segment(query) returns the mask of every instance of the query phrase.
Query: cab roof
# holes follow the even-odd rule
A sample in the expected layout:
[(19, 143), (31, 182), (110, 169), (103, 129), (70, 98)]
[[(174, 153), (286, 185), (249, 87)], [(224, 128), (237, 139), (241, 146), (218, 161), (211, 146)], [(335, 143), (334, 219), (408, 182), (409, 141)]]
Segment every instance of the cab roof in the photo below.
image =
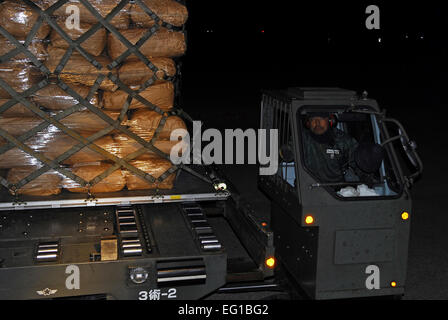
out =
[(356, 91), (334, 87), (292, 87), (285, 90), (273, 90), (264, 92), (267, 94), (278, 96), (282, 96), (289, 99), (306, 100), (357, 100), (358, 98)]

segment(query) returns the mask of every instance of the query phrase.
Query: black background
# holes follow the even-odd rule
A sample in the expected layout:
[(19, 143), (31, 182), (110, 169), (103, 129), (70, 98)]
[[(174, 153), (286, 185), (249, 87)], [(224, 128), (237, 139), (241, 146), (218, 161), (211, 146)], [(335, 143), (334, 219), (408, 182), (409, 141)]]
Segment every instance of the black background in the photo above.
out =
[[(448, 299), (448, 263), (446, 246), (448, 242), (446, 204), (448, 172), (446, 165), (448, 157), (448, 127), (445, 123), (446, 95), (448, 81), (447, 54), (447, 13), (440, 3), (428, 1), (418, 2), (390, 1), (386, 2), (346, 1), (241, 1), (189, 0), (187, 4), (190, 16), (187, 24), (188, 38), (188, 52), (182, 59), (183, 85), (181, 107), (197, 120), (203, 120), (209, 128), (259, 128), (261, 90), (297, 86), (333, 86), (355, 90), (360, 93), (365, 90), (387, 110), (387, 114), (400, 120), (406, 128), (411, 138), (416, 141), (425, 169), (421, 178), (412, 189), (413, 207), (411, 214), (411, 231), (405, 299)], [(269, 200), (261, 195), (256, 185), (257, 169), (249, 166), (229, 166), (228, 174), (257, 210), (269, 214)], [(368, 16), (365, 12), (368, 5), (376, 5), (380, 8), (381, 30), (367, 30), (365, 23)]]
[[(187, 2), (190, 15), (187, 26), (188, 36), (188, 52), (184, 58), (183, 77), (185, 108), (198, 117), (204, 115), (207, 119), (209, 114), (196, 112), (196, 110), (207, 111), (195, 105), (197, 100), (229, 100), (236, 104), (245, 104), (240, 107), (255, 113), (261, 89), (282, 88), (293, 86), (335, 86), (370, 92), (371, 96), (378, 99), (393, 115), (400, 116), (398, 108), (404, 111), (427, 112), (429, 108), (438, 109), (447, 78), (447, 42), (444, 30), (448, 30), (443, 8), (430, 2), (408, 3), (396, 1), (380, 2), (350, 1), (272, 1), (268, 2), (252, 1), (209, 1), (196, 0)], [(381, 30), (368, 30), (364, 24), (368, 16), (365, 12), (369, 3), (380, 7)], [(249, 123), (242, 122), (240, 126), (253, 126), (249, 118)], [(220, 106), (208, 105), (208, 109), (216, 109)]]

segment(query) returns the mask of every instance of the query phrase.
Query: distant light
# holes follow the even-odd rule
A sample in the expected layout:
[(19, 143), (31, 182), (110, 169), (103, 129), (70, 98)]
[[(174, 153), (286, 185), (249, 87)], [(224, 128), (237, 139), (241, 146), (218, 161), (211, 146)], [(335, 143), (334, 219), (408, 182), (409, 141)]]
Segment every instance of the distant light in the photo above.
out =
[(261, 33), (265, 33), (265, 30), (261, 30)]
[(382, 42), (382, 38), (380, 36), (378, 39), (378, 43), (381, 43)]
[(397, 285), (398, 284), (394, 281), (392, 281), (390, 285), (392, 285), (390, 286), (395, 288)]

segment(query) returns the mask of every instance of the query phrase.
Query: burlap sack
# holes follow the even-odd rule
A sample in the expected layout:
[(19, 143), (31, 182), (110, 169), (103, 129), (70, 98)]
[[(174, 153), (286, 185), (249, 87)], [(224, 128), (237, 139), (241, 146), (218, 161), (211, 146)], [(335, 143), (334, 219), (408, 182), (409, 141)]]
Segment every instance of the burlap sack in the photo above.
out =
[[(99, 22), (95, 17), (80, 1), (76, 0), (70, 0), (55, 11), (54, 15), (60, 18), (67, 18), (74, 13), (69, 7), (75, 5), (79, 10), (80, 22), (84, 23), (95, 24)], [(97, 12), (104, 18), (122, 1), (120, 0), (90, 0), (88, 1)], [(127, 4), (110, 22), (115, 28), (120, 29), (128, 29), (130, 21), (129, 12), (131, 5)], [(40, 0), (43, 8), (48, 8), (59, 0)]]
[[(117, 69), (109, 70), (106, 66), (112, 62), (107, 56), (99, 56), (94, 59), (101, 64), (102, 68), (98, 69), (77, 52), (73, 52), (73, 53), (59, 76), (61, 80), (68, 84), (84, 85), (89, 87), (93, 86), (98, 76), (102, 74), (107, 75), (110, 73), (117, 75)], [(48, 51), (49, 56), (46, 62), (46, 65), (51, 72), (54, 72), (56, 68), (59, 64), (66, 51), (66, 50), (49, 46)], [(115, 91), (117, 88), (115, 84), (106, 77), (100, 85), (100, 89), (111, 91)]]
[[(167, 111), (173, 108), (174, 102), (174, 87), (173, 83), (169, 82), (159, 82), (155, 84), (150, 86), (143, 91), (139, 94), (140, 96), (161, 109)], [(102, 103), (105, 109), (120, 110), (122, 109), (129, 95), (124, 91), (118, 90), (114, 92), (104, 92), (103, 97), (103, 101)], [(129, 109), (135, 109), (146, 108), (148, 107), (137, 99), (132, 99)], [(131, 89), (136, 90), (136, 87), (131, 87)]]
[[(39, 39), (32, 40), (27, 48), (35, 57), (38, 61), (45, 61), (48, 55), (46, 49), (44, 41)], [(16, 49), (16, 46), (6, 38), (0, 35), (0, 56), (2, 56), (15, 49)], [(31, 58), (22, 53), (20, 53), (9, 59), (17, 62), (31, 62)], [(23, 46), (24, 40), (17, 39)]]
[[(24, 39), (31, 31), (39, 17), (39, 13), (28, 6), (21, 0), (12, 1), (6, 0), (0, 4), (0, 25), (11, 34), (19, 39)], [(36, 33), (36, 39), (45, 39), (48, 35), (50, 31), (50, 27), (45, 21)]]
[[(95, 185), (90, 188), (90, 192), (95, 194), (98, 193), (117, 192), (122, 190), (126, 184), (126, 180), (120, 168), (110, 175)], [(86, 165), (78, 164), (70, 169), (74, 174), (89, 182), (102, 173), (111, 167), (113, 165), (106, 163), (87, 163)], [(78, 184), (70, 179), (66, 178), (63, 182), (63, 187), (71, 192), (78, 193), (86, 193), (88, 189), (82, 187)]]
[[(61, 188), (62, 176), (55, 171), (50, 170), (37, 178), (31, 181), (21, 188), (15, 192), (18, 194), (33, 196), (46, 196), (57, 195), (61, 192)], [(12, 168), (8, 171), (7, 180), (13, 184), (17, 183), (28, 176), (32, 173), (40, 168), (39, 166), (29, 166), (25, 167)]]
[[(132, 61), (124, 63), (118, 72), (120, 80), (124, 83), (129, 86), (137, 86), (143, 84), (154, 76), (154, 72), (149, 68), (141, 61)], [(156, 72), (157, 80), (163, 80), (165, 75), (168, 77), (172, 77), (176, 75), (176, 66), (173, 60), (169, 58), (165, 58), (152, 58), (151, 61), (159, 70)]]
[[(43, 76), (39, 69), (32, 64), (24, 62), (20, 62), (8, 61), (10, 62), (0, 63), (0, 78), (3, 80), (17, 92), (21, 92), (25, 91), (29, 89), (38, 83), (43, 80)], [(12, 97), (9, 94), (4, 88), (0, 86), (0, 98), (8, 99)]]
[[(145, 56), (149, 58), (156, 57), (177, 57), (181, 56), (186, 52), (186, 45), (185, 36), (183, 33), (161, 28), (144, 43), (138, 50)], [(110, 57), (114, 60), (118, 58), (122, 54), (128, 50), (126, 46), (117, 38), (113, 34), (109, 34), (108, 39), (108, 52)], [(148, 30), (149, 29), (138, 28), (134, 29), (130, 29), (122, 31), (122, 35), (130, 42), (135, 45)], [(137, 61), (140, 59), (133, 54), (132, 54), (127, 57), (126, 61)]]
[[(127, 170), (123, 170), (126, 180), (126, 185), (128, 190), (137, 190), (160, 189), (172, 189), (174, 185), (176, 174), (174, 173), (170, 175), (161, 182), (156, 181), (154, 184), (137, 176), (133, 174)], [(172, 167), (171, 162), (154, 156), (147, 160), (141, 160), (131, 161), (130, 164), (139, 169), (149, 174), (156, 179), (158, 178), (168, 170)]]
[[(103, 51), (106, 45), (107, 39), (106, 28), (101, 28), (81, 44), (81, 47), (91, 54), (95, 56), (99, 56)], [(80, 29), (69, 29), (66, 27), (65, 20), (58, 19), (57, 23), (68, 35), (72, 40), (76, 40), (91, 28), (93, 25), (85, 23), (80, 23)], [(50, 39), (53, 47), (68, 49), (69, 45), (56, 30), (52, 30)]]
[[(141, 109), (134, 112), (128, 121), (123, 122), (123, 125), (127, 125), (130, 126), (130, 130), (146, 140), (149, 141), (153, 138), (155, 132), (159, 126), (162, 119), (162, 115), (156, 112), (143, 109)], [(176, 129), (180, 129), (187, 130), (185, 123), (182, 119), (176, 116), (170, 116), (166, 118), (165, 123), (159, 133), (158, 138), (160, 140), (170, 140), (171, 133)]]
[[(76, 104), (80, 103), (72, 96), (55, 84), (50, 84), (38, 91), (31, 96), (31, 100), (38, 105), (43, 107), (49, 110), (64, 110), (69, 108)], [(72, 89), (82, 97), (85, 98), (88, 96), (90, 89), (89, 87), (80, 85), (70, 85), (71, 90)], [(97, 91), (90, 100), (89, 103), (95, 106), (100, 107), (100, 102)]]
[[(186, 23), (188, 16), (188, 12), (186, 7), (178, 2), (173, 0), (143, 0), (142, 2), (154, 13), (163, 21), (179, 27)], [(156, 22), (136, 3), (131, 6), (130, 14), (132, 22), (140, 27), (145, 27), (147, 28), (153, 26)]]

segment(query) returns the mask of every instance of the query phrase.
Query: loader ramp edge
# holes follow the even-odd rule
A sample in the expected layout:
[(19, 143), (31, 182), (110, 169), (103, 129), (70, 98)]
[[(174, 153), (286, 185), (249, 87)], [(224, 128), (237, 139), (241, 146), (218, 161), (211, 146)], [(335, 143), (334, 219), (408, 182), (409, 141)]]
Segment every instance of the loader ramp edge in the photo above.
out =
[[(5, 212), (0, 214), (3, 226), (0, 235), (0, 277), (2, 285), (0, 289), (0, 299), (32, 299), (103, 295), (122, 300), (132, 299), (141, 300), (200, 299), (226, 284), (227, 264), (227, 255), (223, 248), (218, 246), (208, 247), (209, 241), (203, 242), (201, 236), (213, 236), (213, 230), (205, 230), (208, 221), (198, 223), (191, 219), (183, 204), (171, 204), (155, 204), (150, 206), (114, 207), (102, 207), (80, 210), (76, 208), (62, 209)], [(57, 248), (54, 256), (42, 258), (45, 250)], [(48, 244), (57, 244), (49, 249)], [(116, 225), (111, 222), (117, 220)], [(189, 209), (193, 208), (190, 202)]]

